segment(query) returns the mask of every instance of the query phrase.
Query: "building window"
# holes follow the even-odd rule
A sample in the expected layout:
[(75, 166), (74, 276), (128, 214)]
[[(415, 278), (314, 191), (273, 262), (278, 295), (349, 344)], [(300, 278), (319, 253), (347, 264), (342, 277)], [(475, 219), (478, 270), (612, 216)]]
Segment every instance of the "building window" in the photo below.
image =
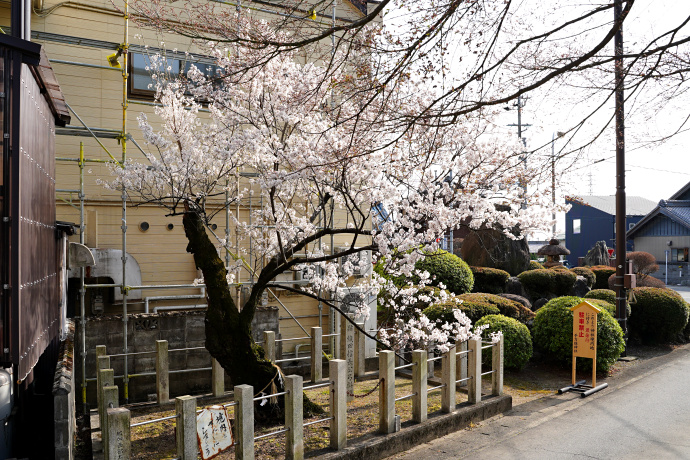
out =
[(581, 232), (581, 219), (573, 219), (573, 234), (580, 234)]
[(689, 250), (689, 248), (675, 248), (671, 250), (671, 260), (674, 262), (688, 262)]
[[(152, 77), (151, 56), (137, 53), (130, 53), (129, 66), (129, 92), (131, 97), (152, 100), (155, 96), (156, 84)], [(175, 79), (181, 76), (184, 77), (191, 68), (193, 64), (209, 77), (220, 75), (220, 68), (216, 65), (201, 63), (194, 63), (174, 58), (166, 58), (166, 70), (169, 79)]]

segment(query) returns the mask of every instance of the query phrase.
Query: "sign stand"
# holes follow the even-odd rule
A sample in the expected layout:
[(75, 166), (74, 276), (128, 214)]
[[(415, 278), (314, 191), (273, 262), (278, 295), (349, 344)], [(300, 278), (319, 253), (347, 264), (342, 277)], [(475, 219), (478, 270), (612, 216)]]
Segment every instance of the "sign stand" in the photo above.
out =
[[(570, 391), (579, 392), (583, 398), (608, 387), (607, 383), (596, 386), (596, 358), (597, 336), (597, 316), (600, 310), (586, 301), (584, 301), (570, 309), (573, 313), (573, 341), (572, 372), (572, 384), (558, 390), (558, 394), (562, 394)], [(576, 361), (577, 357), (587, 358), (592, 359), (592, 385), (585, 385), (586, 380), (576, 381)]]

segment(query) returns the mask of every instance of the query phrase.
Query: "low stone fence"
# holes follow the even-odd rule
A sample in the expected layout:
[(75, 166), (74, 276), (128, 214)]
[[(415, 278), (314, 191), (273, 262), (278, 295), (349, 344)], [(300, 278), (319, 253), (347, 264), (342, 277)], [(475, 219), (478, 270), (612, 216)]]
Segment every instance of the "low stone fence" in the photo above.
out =
[[(286, 438), (286, 459), (304, 459), (304, 427), (312, 424), (329, 422), (330, 447), (335, 450), (345, 449), (347, 442), (347, 400), (353, 396), (351, 389), (354, 382), (354, 369), (353, 354), (345, 353), (345, 360), (334, 359), (329, 361), (329, 377), (327, 382), (316, 382), (304, 388), (302, 376), (285, 376), (285, 391), (271, 395), (255, 394), (255, 389), (247, 385), (234, 386), (234, 401), (224, 407), (234, 406), (235, 419), (234, 434), (236, 458), (254, 458), (254, 441), (265, 438), (284, 434)], [(418, 423), (426, 422), (428, 414), (427, 396), (430, 392), (442, 390), (442, 412), (449, 413), (456, 409), (457, 385), (465, 382), (468, 387), (468, 402), (475, 405), (481, 401), (482, 376), (492, 375), (492, 395), (501, 395), (503, 391), (503, 338), (496, 343), (484, 343), (480, 340), (471, 340), (457, 352), (454, 346), (440, 356), (429, 359), (426, 350), (412, 351), (413, 362), (396, 367), (394, 351), (379, 352), (379, 433), (390, 434), (400, 430), (400, 421), (395, 412), (395, 402), (411, 398), (413, 407), (412, 421)], [(106, 459), (129, 459), (131, 452), (130, 429), (136, 426), (172, 419), (176, 420), (176, 437), (177, 455), (179, 459), (196, 459), (198, 452), (196, 430), (196, 399), (189, 396), (176, 397), (176, 415), (130, 425), (130, 415), (128, 409), (118, 408), (118, 388), (113, 385), (113, 369), (103, 368), (99, 370), (99, 408)], [(259, 436), (254, 436), (254, 404), (259, 401), (280, 396), (285, 396), (285, 428)], [(303, 390), (330, 387), (329, 413), (327, 417), (307, 423), (303, 423)], [(413, 393), (395, 398), (395, 372), (410, 368), (412, 373)], [(427, 386), (429, 363), (441, 360), (442, 384), (431, 388)], [(482, 352), (488, 349), (492, 350), (492, 370), (482, 373)], [(463, 360), (467, 362), (467, 376), (457, 379), (457, 362)], [(110, 357), (101, 356), (98, 364), (106, 365)], [(164, 345), (160, 343), (158, 356), (165, 357)], [(312, 329), (312, 336), (319, 337), (318, 332)], [(351, 338), (342, 337), (347, 344)]]

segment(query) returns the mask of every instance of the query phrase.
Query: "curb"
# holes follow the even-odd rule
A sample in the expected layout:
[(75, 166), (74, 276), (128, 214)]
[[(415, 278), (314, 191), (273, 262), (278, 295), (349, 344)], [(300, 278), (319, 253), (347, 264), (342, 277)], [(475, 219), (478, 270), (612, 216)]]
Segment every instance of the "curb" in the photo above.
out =
[(367, 435), (357, 440), (357, 444), (339, 451), (312, 456), (324, 460), (335, 460), (339, 459), (356, 460), (365, 460), (390, 456), (408, 450), (413, 447), (468, 427), (470, 424), (480, 422), (512, 409), (512, 397), (508, 395), (501, 396), (490, 396), (478, 403), (473, 405), (463, 404), (459, 409), (449, 414), (441, 414), (429, 417), (427, 421), (420, 424), (404, 423), (400, 432), (386, 435), (381, 434)]

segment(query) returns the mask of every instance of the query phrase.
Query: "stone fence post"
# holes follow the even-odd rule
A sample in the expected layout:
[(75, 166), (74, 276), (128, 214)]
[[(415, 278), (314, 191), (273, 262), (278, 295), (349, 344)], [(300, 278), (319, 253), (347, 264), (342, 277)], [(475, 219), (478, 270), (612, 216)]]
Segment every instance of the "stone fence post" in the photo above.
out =
[(127, 460), (130, 458), (131, 450), (130, 425), (130, 411), (125, 408), (108, 408), (106, 414), (108, 429), (108, 442), (104, 449), (106, 455), (106, 459), (111, 460)]
[(492, 367), (493, 371), (492, 378), (492, 395), (496, 395), (499, 396), (503, 394), (503, 389), (504, 345), (504, 338), (502, 335), (499, 342), (495, 343), (492, 349)]
[(103, 386), (101, 393), (105, 416), (101, 427), (101, 436), (103, 447), (104, 459), (109, 460), (114, 457), (110, 457), (110, 453), (107, 447), (110, 442), (110, 436), (111, 434), (109, 425), (110, 421), (107, 415), (108, 409), (119, 408), (119, 398), (118, 387), (113, 385)]
[(234, 387), (234, 398), (236, 403), (235, 410), (235, 455), (238, 460), (254, 460), (254, 412), (253, 387), (249, 385), (238, 385)]
[(169, 401), (169, 370), (168, 347), (168, 342), (165, 340), (156, 340), (156, 384), (157, 402), (160, 404), (165, 403)]
[(361, 378), (365, 375), (366, 371), (366, 360), (365, 356), (366, 350), (365, 346), (366, 342), (366, 335), (361, 331), (365, 330), (365, 322), (360, 322), (356, 325), (361, 329), (355, 329), (355, 352), (354, 367), (355, 377)]
[(470, 350), (468, 354), (468, 375), (470, 379), (468, 383), (468, 402), (473, 404), (481, 402), (482, 379), (481, 375), (482, 365), (482, 344), (481, 339), (473, 339), (469, 340), (468, 346)]
[(330, 393), (329, 405), (332, 419), (330, 421), (330, 447), (337, 450), (344, 449), (347, 445), (347, 399), (346, 364), (345, 360), (333, 359), (329, 361), (329, 375), (332, 387)]
[(442, 384), (444, 385), (442, 389), (442, 397), (441, 408), (442, 412), (449, 413), (454, 411), (456, 406), (456, 349), (453, 344), (442, 356), (441, 362), (442, 372)]
[[(462, 352), (466, 352), (468, 349), (468, 341), (464, 341), (459, 344), (459, 350), (456, 345), (457, 353), (458, 351), (456, 365), (457, 380), (462, 380), (468, 378), (468, 354), (464, 353), (460, 354)], [(460, 383), (460, 387), (465, 387), (468, 385), (468, 381), (464, 381)]]
[(412, 389), (413, 393), (412, 400), (412, 418), (414, 422), (421, 423), (427, 420), (428, 411), (427, 408), (427, 389), (428, 367), (427, 350), (414, 350), (412, 353), (412, 359), (413, 363), (412, 370)]
[(323, 361), (322, 356), (323, 348), (322, 327), (311, 327), (311, 337), (310, 341), (311, 349), (311, 371), (310, 375), (311, 381), (315, 383), (321, 381), (323, 376)]
[[(99, 423), (102, 428), (105, 423), (105, 417), (107, 406), (104, 402), (103, 395), (103, 388), (114, 385), (114, 370), (107, 368), (103, 368), (98, 371), (98, 383), (97, 392), (99, 403), (98, 409), (99, 417)], [(108, 357), (105, 358), (109, 361)]]
[(275, 331), (264, 331), (263, 335), (264, 343), (263, 343), (265, 359), (274, 363), (276, 359), (275, 344)]
[(303, 422), (303, 380), (301, 376), (295, 375), (285, 376), (285, 389), (287, 393), (285, 397), (285, 428), (287, 429), (286, 436), (286, 460), (300, 460), (304, 459)]
[(386, 350), (379, 353), (379, 379), (381, 380), (379, 390), (379, 433), (388, 434), (395, 432), (395, 352)]
[(186, 395), (175, 398), (176, 420), (176, 430), (175, 428), (176, 440), (177, 456), (179, 460), (196, 460), (199, 449), (197, 441), (196, 418), (196, 397)]
[(212, 358), (212, 393), (214, 397), (219, 397), (224, 395), (225, 391), (225, 382), (224, 380), (225, 372), (223, 368), (218, 361), (214, 358)]

